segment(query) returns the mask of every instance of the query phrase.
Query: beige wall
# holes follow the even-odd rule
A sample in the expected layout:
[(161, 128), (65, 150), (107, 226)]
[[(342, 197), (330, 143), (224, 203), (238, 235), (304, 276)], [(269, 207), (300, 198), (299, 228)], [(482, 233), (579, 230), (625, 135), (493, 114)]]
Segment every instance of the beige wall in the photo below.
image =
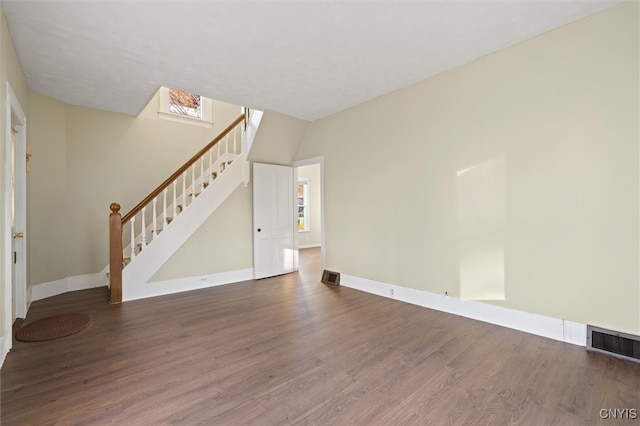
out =
[[(470, 63), (422, 82), (310, 124), (296, 159), (325, 156), (325, 235), (327, 268), (366, 278), (448, 295), (475, 294), (474, 299), (525, 311), (597, 325), (637, 334), (640, 330), (639, 252), (638, 248), (639, 222), (639, 84), (638, 3), (629, 2)], [(481, 178), (476, 182), (467, 178), (469, 173)], [(498, 194), (477, 198), (476, 194)]]
[(310, 122), (271, 111), (266, 111), (264, 114), (248, 157), (249, 161), (283, 165), (291, 165), (299, 145)]
[(68, 220), (68, 192), (66, 146), (66, 105), (50, 98), (31, 92), (30, 97), (30, 123), (28, 137), (33, 153), (31, 160), (31, 171), (28, 176), (27, 192), (28, 196), (28, 247), (29, 283), (38, 283), (61, 279), (67, 277), (68, 247), (68, 233), (71, 232)]
[(8, 25), (6, 23), (6, 18), (2, 14), (3, 23), (2, 27), (3, 37), (3, 63), (6, 68), (6, 79), (10, 82), (12, 89), (22, 108), (25, 115), (28, 115), (29, 107), (29, 90), (26, 78), (18, 57), (10, 34)]
[[(29, 269), (30, 285), (60, 279), (60, 274), (67, 276), (96, 273), (104, 268), (108, 261), (108, 231), (107, 224), (110, 202), (120, 202), (123, 215), (236, 118), (241, 114), (239, 106), (214, 101), (214, 125), (212, 129), (161, 119), (157, 116), (158, 100), (155, 96), (137, 118), (83, 107), (61, 104), (36, 94), (32, 98), (41, 120), (33, 121), (34, 132), (29, 141), (34, 146), (34, 160), (38, 155), (38, 151), (43, 150), (54, 158), (64, 158), (64, 165), (53, 161), (41, 161), (34, 165), (34, 172), (49, 179), (32, 182), (29, 197), (32, 204), (41, 202), (39, 197), (53, 186), (65, 187), (64, 241), (49, 239), (45, 226), (34, 209), (30, 212), (34, 228), (30, 240), (40, 245), (38, 252), (33, 253)], [(66, 262), (64, 271), (49, 268), (52, 261), (47, 258), (47, 254), (59, 249), (62, 245)], [(64, 118), (64, 126), (48, 117)], [(65, 141), (51, 143), (49, 135)]]
[[(326, 264), (328, 269), (438, 293), (475, 294), (474, 298), (499, 305), (636, 333), (640, 332), (640, 290), (638, 282), (639, 190), (638, 149), (639, 136), (638, 37), (638, 4), (627, 3), (412, 86), (313, 123), (267, 111), (249, 159), (282, 164), (319, 155), (325, 156)], [(31, 241), (43, 246), (33, 253), (28, 275), (31, 285), (65, 276), (97, 272), (107, 264), (106, 222), (109, 202), (118, 200), (126, 211), (212, 136), (204, 129), (158, 120), (152, 107), (137, 118), (60, 104), (35, 94), (30, 101), (35, 115), (46, 117), (65, 114), (65, 128), (49, 120), (33, 120), (34, 168), (40, 151), (66, 164), (65, 175), (54, 161), (38, 163), (39, 185), (30, 177), (30, 205), (51, 186), (60, 184), (68, 209), (65, 241), (48, 241), (47, 225), (31, 210)], [(199, 237), (191, 238), (153, 279), (161, 280), (251, 267), (250, 188), (239, 188), (202, 228), (217, 234), (234, 231), (243, 236), (226, 251)], [(491, 264), (493, 298), (481, 298), (484, 283), (462, 282), (474, 262)], [(44, 257), (64, 247), (65, 273)], [(501, 188), (503, 198), (475, 199), (473, 193), (491, 194), (491, 188)], [(3, 60), (7, 55), (6, 23), (2, 21)], [(14, 74), (2, 60), (2, 81)], [(465, 216), (465, 211), (475, 211), (482, 221)], [(215, 135), (227, 124), (213, 118), (221, 125), (211, 132)], [(222, 267), (211, 258), (224, 259), (229, 266)], [(465, 179), (469, 172), (483, 179)], [(194, 261), (194, 254), (207, 261)]]
[[(4, 131), (6, 124), (6, 92), (0, 89), (0, 129), (2, 136), (3, 145), (0, 151), (0, 176), (4, 176), (6, 171), (5, 163), (6, 157), (4, 147), (7, 142)], [(0, 17), (0, 48), (2, 49), (0, 59), (0, 84), (6, 85), (7, 74), (5, 58), (6, 29), (7, 24), (3, 13)], [(11, 308), (6, 296), (8, 288), (11, 284), (2, 279), (0, 282), (0, 305), (3, 309)], [(11, 328), (6, 319), (7, 315), (3, 313), (0, 317), (0, 337), (5, 336)], [(8, 255), (5, 249), (4, 244), (0, 244), (0, 258), (5, 260)], [(3, 183), (0, 187), (0, 199), (4, 200), (5, 194), (5, 185), (3, 179)], [(5, 241), (7, 230), (3, 227), (0, 231), (0, 241)], [(0, 262), (0, 277), (4, 277), (6, 272), (4, 263)], [(4, 209), (0, 209), (0, 220), (4, 223), (5, 218), (4, 213)]]
[(298, 177), (309, 179), (309, 216), (310, 223), (308, 232), (298, 232), (298, 243), (299, 247), (321, 245), (321, 176), (319, 163), (307, 166), (302, 166), (298, 168)]
[[(34, 93), (31, 97), (36, 115), (33, 121), (34, 128), (29, 138), (34, 151), (33, 171), (29, 191), (31, 233), (29, 276), (30, 286), (71, 276), (99, 272), (108, 262), (107, 227), (108, 205), (115, 200), (122, 205), (122, 214), (131, 208), (201, 147), (208, 142), (239, 115), (239, 106), (214, 101), (213, 107), (215, 127), (210, 129), (159, 119), (157, 115), (157, 97), (153, 98), (139, 116), (135, 117), (64, 104)], [(251, 186), (238, 190), (202, 227), (214, 235), (224, 235), (232, 231), (237, 237), (225, 247), (208, 241), (208, 236), (200, 233), (194, 235), (154, 277), (155, 281), (248, 268), (252, 267), (251, 214)], [(251, 154), (261, 161), (290, 164), (308, 122), (268, 111), (264, 117)], [(64, 215), (59, 219), (48, 214), (46, 207), (63, 208)], [(216, 262), (210, 262), (210, 253), (215, 254)]]
[(252, 188), (241, 185), (232, 194), (161, 268), (151, 279), (151, 281), (161, 281), (193, 276), (199, 276), (251, 268), (253, 264), (252, 239)]
[[(2, 144), (0, 151), (0, 176), (5, 176), (5, 164), (6, 160), (5, 149), (7, 142), (5, 133), (6, 125), (6, 87), (8, 81), (28, 120), (29, 114), (28, 86), (20, 63), (17, 57), (5, 18), (0, 9), (0, 94), (0, 128)], [(0, 305), (3, 313), (0, 317), (0, 338), (12, 329), (10, 322), (5, 319), (5, 312), (11, 309), (11, 301), (4, 297), (10, 293), (10, 283), (2, 279), (0, 283)], [(5, 252), (4, 245), (0, 243), (0, 258), (5, 259), (11, 254)], [(0, 199), (5, 200), (5, 183), (3, 178), (0, 188)], [(4, 241), (7, 236), (8, 229), (0, 229), (0, 241)], [(5, 222), (4, 209), (0, 209), (0, 224)], [(0, 278), (5, 276), (4, 263), (0, 263)], [(29, 131), (29, 123), (27, 123), (27, 135)]]
[[(253, 267), (252, 183), (246, 188), (240, 186), (208, 220), (187, 241), (152, 278), (154, 282), (193, 276), (198, 276), (245, 269)], [(290, 165), (309, 122), (266, 110), (263, 117), (248, 157), (254, 161), (278, 164)]]

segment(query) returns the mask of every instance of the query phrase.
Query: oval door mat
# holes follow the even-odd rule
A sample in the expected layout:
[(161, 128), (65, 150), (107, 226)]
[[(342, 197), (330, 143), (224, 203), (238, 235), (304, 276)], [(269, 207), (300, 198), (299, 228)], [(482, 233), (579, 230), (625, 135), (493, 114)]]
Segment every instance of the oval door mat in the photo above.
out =
[(16, 339), (23, 342), (38, 342), (56, 339), (68, 336), (80, 332), (89, 325), (90, 319), (89, 315), (82, 313), (68, 313), (37, 320), (26, 325), (21, 328), (16, 335)]

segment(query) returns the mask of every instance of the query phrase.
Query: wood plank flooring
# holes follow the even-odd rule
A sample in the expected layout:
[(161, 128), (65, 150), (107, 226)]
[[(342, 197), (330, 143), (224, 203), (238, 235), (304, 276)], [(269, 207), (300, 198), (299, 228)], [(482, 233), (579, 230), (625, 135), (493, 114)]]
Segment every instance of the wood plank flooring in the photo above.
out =
[(600, 409), (636, 409), (640, 419), (640, 365), (593, 353), (571, 345), (375, 296), (343, 287), (336, 288), (320, 284), (319, 249), (308, 249), (301, 252), (301, 272), (287, 275), (110, 306), (106, 288), (69, 293), (33, 303), (26, 322), (64, 312), (87, 312), (93, 321), (82, 333), (42, 344), (15, 342), (1, 370), (1, 419), (4, 426), (49, 424), (71, 425), (248, 424), (271, 425), (296, 424), (338, 425), (543, 424), (638, 424), (638, 419), (617, 420), (600, 418)]

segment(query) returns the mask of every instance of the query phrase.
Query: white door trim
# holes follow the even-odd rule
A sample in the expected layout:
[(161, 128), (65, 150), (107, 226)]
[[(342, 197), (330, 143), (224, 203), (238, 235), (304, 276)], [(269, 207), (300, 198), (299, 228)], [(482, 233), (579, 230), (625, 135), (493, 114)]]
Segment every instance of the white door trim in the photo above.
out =
[[(12, 297), (15, 297), (16, 311), (16, 317), (24, 318), (27, 312), (26, 297), (26, 262), (21, 262), (21, 267), (16, 273), (16, 289), (12, 285), (12, 254), (11, 215), (11, 127), (12, 120), (18, 131), (16, 137), (15, 154), (16, 158), (26, 160), (26, 117), (20, 104), (11, 87), (7, 81), (6, 92), (5, 143), (5, 165), (4, 188), (5, 192), (4, 203), (5, 207), (4, 214), (4, 262), (5, 272), (4, 276), (5, 282), (5, 323), (12, 327)], [(24, 233), (25, 237), (21, 239), (22, 253), (26, 253), (26, 161), (16, 161), (16, 230)]]
[[(319, 164), (320, 168), (321, 210), (321, 269), (324, 270), (325, 264), (325, 190), (324, 167), (324, 156), (317, 156), (293, 162), (294, 174), (294, 184), (297, 184), (298, 174), (298, 167)], [(299, 247), (297, 230), (294, 234), (294, 250), (295, 254), (294, 258), (295, 262), (294, 266), (297, 271), (298, 267), (298, 253)], [(294, 213), (294, 223), (296, 223), (297, 209)]]

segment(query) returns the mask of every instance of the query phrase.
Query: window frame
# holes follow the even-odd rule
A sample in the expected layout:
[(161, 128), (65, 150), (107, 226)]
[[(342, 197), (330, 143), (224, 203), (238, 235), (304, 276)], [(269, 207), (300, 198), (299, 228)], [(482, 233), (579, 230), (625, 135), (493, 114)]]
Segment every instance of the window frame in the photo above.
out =
[(159, 118), (178, 122), (212, 128), (213, 127), (212, 110), (212, 99), (200, 95), (201, 101), (201, 111), (202, 117), (194, 117), (180, 114), (170, 111), (170, 105), (171, 105), (169, 93), (170, 89), (169, 87), (162, 86), (158, 92), (159, 103), (158, 114)]

